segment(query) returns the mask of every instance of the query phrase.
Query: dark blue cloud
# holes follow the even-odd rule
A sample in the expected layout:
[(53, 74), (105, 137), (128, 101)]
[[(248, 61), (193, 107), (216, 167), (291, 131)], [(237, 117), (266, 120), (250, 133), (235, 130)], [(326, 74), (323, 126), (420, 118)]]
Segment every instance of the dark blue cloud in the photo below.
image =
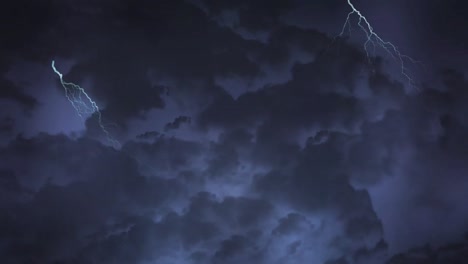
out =
[[(46, 4), (23, 0), (5, 3), (0, 11), (5, 41), (0, 44), (0, 52), (6, 59), (0, 63), (0, 100), (28, 110), (17, 115), (8, 113), (0, 117), (0, 211), (0, 260), (6, 263), (297, 263), (414, 263), (418, 257), (422, 263), (461, 261), (466, 254), (466, 242), (442, 246), (467, 230), (466, 189), (468, 124), (466, 117), (467, 82), (461, 67), (432, 74), (437, 81), (423, 84), (418, 91), (410, 90), (389, 69), (390, 59), (385, 57), (367, 58), (362, 46), (345, 39), (333, 39), (329, 27), (345, 22), (346, 1), (311, 2), (295, 1), (106, 1), (73, 3), (54, 1)], [(83, 85), (100, 106), (106, 124), (112, 122), (110, 131), (123, 141), (122, 149), (114, 149), (103, 145), (93, 116), (84, 121), (84, 130), (67, 135), (30, 132), (21, 122), (33, 120), (50, 91), (38, 90), (45, 85), (60, 88), (56, 83), (45, 81), (25, 87), (17, 71), (40, 72), (39, 67), (49, 67), (52, 59), (62, 62), (65, 79)], [(450, 44), (464, 38), (457, 27), (461, 17), (456, 14), (444, 24), (431, 23), (431, 27)], [(414, 19), (447, 17), (458, 4), (445, 1), (438, 17), (433, 15), (434, 2), (425, 5)], [(379, 25), (384, 19), (381, 5), (356, 1)], [(399, 30), (396, 24), (380, 28), (404, 39), (411, 29)], [(441, 44), (421, 46), (422, 53), (433, 50), (452, 57), (456, 52), (442, 53)], [(412, 36), (416, 43), (430, 38), (428, 33)], [(401, 10), (402, 1), (386, 4), (392, 10)], [(305, 16), (312, 7), (318, 21), (313, 22)], [(445, 66), (429, 58), (430, 70)], [(432, 243), (431, 247), (406, 251), (425, 243)], [(130, 139), (129, 131), (139, 131), (135, 139)], [(455, 35), (448, 34), (446, 28), (455, 28)], [(12, 81), (8, 74), (19, 77)]]

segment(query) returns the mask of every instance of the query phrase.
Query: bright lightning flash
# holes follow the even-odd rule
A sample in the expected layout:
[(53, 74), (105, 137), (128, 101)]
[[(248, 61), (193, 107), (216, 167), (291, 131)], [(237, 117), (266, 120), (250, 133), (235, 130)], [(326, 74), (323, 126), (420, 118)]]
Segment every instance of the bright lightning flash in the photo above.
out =
[(102, 131), (105, 135), (108, 142), (113, 146), (117, 148), (120, 146), (120, 143), (112, 137), (110, 133), (107, 129), (102, 120), (102, 116), (99, 108), (95, 101), (93, 101), (83, 88), (73, 83), (68, 83), (63, 80), (63, 74), (58, 71), (55, 66), (55, 61), (52, 61), (51, 65), (53, 70), (59, 76), (61, 84), (65, 91), (65, 95), (78, 114), (83, 120), (83, 115), (89, 115), (96, 114), (98, 123)]
[(362, 31), (366, 34), (366, 40), (364, 44), (364, 47), (367, 57), (370, 58), (369, 55), (368, 46), (372, 44), (374, 51), (377, 45), (378, 46), (382, 47), (391, 57), (399, 62), (401, 70), (401, 74), (407, 79), (410, 86), (414, 88), (414, 82), (410, 75), (406, 66), (405, 65), (405, 61), (409, 61), (412, 63), (418, 62), (406, 55), (402, 54), (396, 46), (390, 42), (383, 40), (379, 35), (375, 33), (373, 28), (364, 15), (357, 9), (356, 9), (351, 0), (347, 0), (348, 4), (352, 10), (348, 13), (347, 18), (344, 24), (341, 32), (338, 36), (342, 37), (344, 33), (346, 28), (350, 29), (351, 27), (350, 20), (352, 15), (355, 14), (358, 16), (358, 25)]

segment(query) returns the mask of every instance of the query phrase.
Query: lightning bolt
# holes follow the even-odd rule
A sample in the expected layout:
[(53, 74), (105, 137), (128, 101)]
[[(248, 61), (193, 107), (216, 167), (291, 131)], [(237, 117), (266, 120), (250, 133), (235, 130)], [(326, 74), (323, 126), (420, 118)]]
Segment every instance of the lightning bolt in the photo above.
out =
[(100, 110), (98, 106), (86, 92), (82, 87), (73, 83), (68, 83), (63, 80), (63, 74), (56, 69), (54, 59), (51, 64), (53, 71), (59, 76), (61, 84), (65, 91), (65, 95), (69, 101), (76, 111), (80, 118), (84, 119), (83, 115), (87, 115), (96, 114), (98, 123), (107, 140), (110, 144), (116, 148), (120, 147), (120, 143), (116, 140), (115, 140), (107, 129), (102, 120), (102, 115)]
[(351, 7), (351, 11), (348, 13), (347, 18), (344, 24), (341, 32), (338, 36), (342, 37), (347, 27), (351, 32), (351, 27), (350, 20), (353, 14), (356, 14), (358, 17), (358, 25), (363, 32), (364, 32), (366, 36), (366, 40), (364, 44), (364, 49), (366, 53), (368, 59), (370, 59), (368, 48), (369, 45), (372, 45), (375, 53), (375, 47), (379, 46), (383, 48), (392, 58), (399, 62), (401, 71), (401, 73), (408, 82), (410, 87), (414, 87), (414, 81), (410, 75), (406, 66), (405, 62), (409, 61), (412, 63), (417, 63), (419, 62), (410, 57), (406, 55), (402, 54), (396, 46), (390, 42), (384, 40), (376, 33), (371, 25), (365, 16), (357, 9), (356, 9), (351, 0), (347, 0), (348, 5)]

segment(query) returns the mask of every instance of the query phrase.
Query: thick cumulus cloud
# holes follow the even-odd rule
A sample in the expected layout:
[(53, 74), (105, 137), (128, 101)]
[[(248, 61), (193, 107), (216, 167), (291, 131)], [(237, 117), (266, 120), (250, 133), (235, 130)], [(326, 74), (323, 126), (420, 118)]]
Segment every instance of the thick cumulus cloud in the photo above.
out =
[(98, 143), (84, 140), (73, 141), (63, 136), (53, 136), (41, 135), (33, 139), (18, 138), (2, 151), (2, 189), (8, 199), (2, 205), (2, 259), (7, 263), (19, 263), (32, 262), (51, 263), (55, 260), (73, 259), (91, 241), (95, 240), (94, 236), (101, 236), (105, 237), (126, 227), (124, 221), (128, 218), (146, 215), (148, 211), (161, 205), (181, 188), (179, 182), (145, 178), (138, 171), (136, 162), (115, 151), (104, 147)]
[(446, 263), (465, 263), (468, 256), (468, 235), (465, 234), (464, 238), (438, 247), (434, 247), (429, 245), (413, 248), (403, 253), (398, 254), (394, 256), (389, 260), (388, 264), (402, 264), (419, 263), (424, 264), (435, 263), (439, 264)]
[[(21, 263), (35, 261), (43, 263), (180, 263), (262, 263), (283, 262), (288, 258), (293, 264), (309, 260), (319, 261), (338, 254), (354, 254), (363, 248), (374, 247), (377, 240), (381, 239), (381, 226), (372, 209), (368, 195), (363, 191), (356, 191), (348, 185), (345, 177), (310, 179), (300, 171), (283, 190), (262, 187), (278, 180), (273, 174), (282, 172), (260, 170), (254, 175), (253, 162), (241, 157), (235, 157), (236, 150), (228, 151), (221, 146), (230, 142), (211, 143), (208, 147), (195, 142), (186, 142), (175, 139), (162, 139), (154, 143), (133, 143), (125, 145), (121, 152), (102, 146), (99, 142), (82, 139), (74, 141), (64, 136), (50, 136), (43, 134), (31, 139), (17, 138), (1, 151), (2, 165), (2, 258), (9, 263)], [(295, 191), (304, 180), (323, 186), (323, 191), (318, 188)], [(239, 161), (252, 168), (241, 170)], [(150, 163), (155, 169), (145, 168)], [(305, 203), (304, 199), (310, 200), (311, 204)], [(141, 161), (140, 156), (149, 159)]]
[[(86, 133), (70, 136), (42, 133), (29, 137), (15, 134), (19, 116), (0, 116), (0, 135), (13, 139), (0, 149), (0, 256), (3, 263), (354, 263), (414, 263), (413, 258), (426, 258), (431, 263), (447, 257), (459, 260), (467, 251), (463, 243), (435, 249), (415, 250), (392, 257), (388, 253), (427, 243), (440, 244), (457, 238), (468, 222), (466, 206), (466, 155), (468, 124), (466, 119), (467, 79), (456, 70), (446, 70), (436, 76), (442, 82), (411, 92), (384, 70), (387, 61), (381, 58), (367, 58), (361, 48), (298, 24), (301, 20), (288, 21), (288, 15), (301, 8), (300, 1), (106, 1), (51, 1), (47, 5), (24, 0), (7, 3), (1, 10), (5, 39), (0, 48), (6, 59), (0, 63), (1, 84), (0, 100), (18, 105), (30, 113), (48, 103), (35, 99), (34, 84), (24, 88), (12, 70), (35, 70), (16, 66), (25, 60), (47, 68), (53, 58), (63, 66), (65, 80), (86, 84), (87, 91), (102, 107), (102, 115), (116, 124), (111, 130), (124, 140), (135, 118), (150, 124), (133, 139), (124, 141), (121, 149), (112, 149), (93, 139), (100, 131), (93, 118), (86, 119)], [(178, 106), (160, 127), (152, 126), (151, 111), (163, 112), (174, 105)], [(321, 8), (331, 9), (338, 1), (332, 1)]]

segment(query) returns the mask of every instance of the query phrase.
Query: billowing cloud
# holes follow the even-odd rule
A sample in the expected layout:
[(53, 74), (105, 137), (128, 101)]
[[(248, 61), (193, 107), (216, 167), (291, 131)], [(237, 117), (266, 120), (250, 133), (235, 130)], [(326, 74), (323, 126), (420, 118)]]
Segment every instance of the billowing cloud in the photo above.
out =
[[(0, 99), (28, 110), (20, 113), (10, 111), (0, 117), (0, 181), (0, 259), (6, 263), (321, 263), (331, 264), (413, 263), (415, 258), (431, 261), (436, 259), (459, 260), (466, 250), (465, 242), (445, 247), (441, 245), (456, 240), (468, 227), (466, 164), (468, 123), (466, 117), (467, 81), (461, 69), (444, 70), (433, 75), (439, 82), (422, 85), (418, 91), (409, 90), (388, 71), (390, 60), (378, 57), (369, 59), (361, 48), (344, 39), (334, 39), (318, 27), (313, 29), (300, 16), (292, 18), (304, 5), (299, 1), (145, 1), (51, 2), (47, 4), (25, 1), (7, 2), (0, 12), (6, 41), (0, 45), (0, 53), (9, 55), (0, 64)], [(39, 83), (24, 82), (22, 72), (43, 72), (53, 58), (61, 67), (65, 80), (83, 85), (100, 106), (106, 127), (123, 143), (121, 148), (115, 150), (99, 141), (101, 131), (92, 115), (83, 121), (83, 130), (67, 134), (32, 132), (17, 123), (26, 120), (40, 122), (32, 113), (41, 110), (50, 92), (45, 86), (60, 88), (56, 80), (46, 78)], [(316, 10), (341, 11), (338, 1), (331, 1)], [(430, 242), (434, 247), (406, 252), (410, 248)], [(61, 112), (59, 105), (46, 111)], [(130, 131), (138, 131), (136, 137), (129, 136)]]

